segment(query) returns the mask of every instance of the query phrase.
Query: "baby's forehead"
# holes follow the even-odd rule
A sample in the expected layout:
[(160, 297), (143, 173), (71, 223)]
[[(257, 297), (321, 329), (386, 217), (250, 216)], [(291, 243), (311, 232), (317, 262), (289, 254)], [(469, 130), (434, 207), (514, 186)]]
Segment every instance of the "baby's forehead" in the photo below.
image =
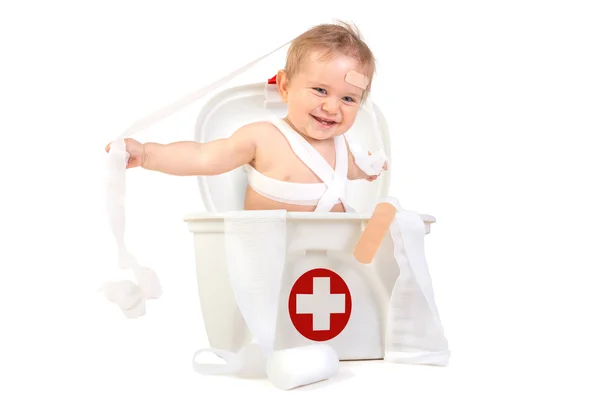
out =
[(354, 69), (366, 69), (366, 66), (359, 62), (357, 58), (350, 55), (335, 51), (321, 50), (313, 50), (305, 54), (303, 62), (300, 63), (304, 68), (312, 66), (324, 67), (329, 65), (329, 67), (343, 64), (349, 66)]
[(362, 64), (354, 57), (339, 53), (326, 53), (314, 51), (305, 55), (298, 66), (300, 71), (308, 73), (320, 73), (340, 71), (346, 71), (354, 70), (361, 73), (366, 74), (367, 66)]
[(358, 89), (365, 89), (369, 82), (367, 67), (354, 58), (343, 54), (328, 54), (324, 55), (317, 52), (308, 55), (300, 67), (299, 72), (305, 79), (314, 83), (332, 84), (336, 84), (345, 86), (349, 84)]

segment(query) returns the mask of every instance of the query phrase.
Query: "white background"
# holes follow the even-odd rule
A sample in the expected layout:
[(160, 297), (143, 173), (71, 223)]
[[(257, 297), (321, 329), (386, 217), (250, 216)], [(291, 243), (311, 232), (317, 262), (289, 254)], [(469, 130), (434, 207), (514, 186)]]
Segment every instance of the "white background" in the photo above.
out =
[[(269, 398), (298, 397), (329, 398), (332, 394), (370, 396), (385, 388), (394, 398), (531, 398), (553, 393), (564, 398), (598, 398), (599, 352), (598, 228), (600, 213), (598, 140), (600, 132), (600, 12), (595, 1), (431, 1), (394, 3), (334, 1), (249, 1), (234, 7), (230, 1), (213, 1), (211, 12), (200, 2), (105, 1), (3, 2), (0, 7), (1, 75), (1, 232), (0, 399), (56, 395), (64, 399), (196, 399), (233, 394), (255, 394)], [(196, 289), (192, 237), (181, 216), (202, 209), (196, 179), (166, 176), (141, 170), (128, 172), (128, 244), (141, 261), (158, 272), (165, 292), (161, 300), (149, 302), (147, 316), (130, 321), (95, 291), (115, 270), (115, 249), (104, 206), (104, 146), (134, 121), (284, 43), (311, 26), (337, 18), (356, 22), (378, 58), (379, 72), (374, 83), (374, 98), (386, 115), (392, 136), (394, 163), (392, 192), (407, 208), (434, 215), (438, 220), (425, 243), (438, 306), (453, 355), (447, 368), (423, 367), (376, 363), (343, 366), (339, 376), (326, 383), (284, 393), (263, 382), (200, 376), (191, 370), (192, 352), (207, 345)], [(191, 139), (201, 101), (139, 135), (139, 140), (166, 142)], [(283, 65), (284, 53), (280, 52), (231, 84), (264, 81)]]

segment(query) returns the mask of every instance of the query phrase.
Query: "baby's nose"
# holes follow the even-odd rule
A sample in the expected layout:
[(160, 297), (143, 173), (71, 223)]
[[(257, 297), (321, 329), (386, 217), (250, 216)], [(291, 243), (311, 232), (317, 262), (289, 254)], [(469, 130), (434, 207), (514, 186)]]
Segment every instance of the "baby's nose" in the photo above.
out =
[(337, 113), (339, 109), (339, 104), (337, 100), (333, 98), (330, 98), (326, 99), (322, 107), (324, 111), (333, 114)]

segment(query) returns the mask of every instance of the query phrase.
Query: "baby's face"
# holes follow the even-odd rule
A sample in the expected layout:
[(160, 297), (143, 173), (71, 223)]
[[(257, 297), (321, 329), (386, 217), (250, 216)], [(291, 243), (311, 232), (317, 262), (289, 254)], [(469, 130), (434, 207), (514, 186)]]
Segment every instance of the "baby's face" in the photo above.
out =
[(353, 125), (360, 107), (360, 103), (364, 90), (345, 81), (348, 72), (355, 71), (365, 75), (365, 72), (357, 60), (340, 54), (322, 58), (320, 53), (314, 53), (303, 65), (300, 71), (292, 77), (285, 90), (285, 95), (288, 107), (288, 119), (300, 133), (308, 137), (319, 140), (326, 139), (343, 134), (349, 130)]

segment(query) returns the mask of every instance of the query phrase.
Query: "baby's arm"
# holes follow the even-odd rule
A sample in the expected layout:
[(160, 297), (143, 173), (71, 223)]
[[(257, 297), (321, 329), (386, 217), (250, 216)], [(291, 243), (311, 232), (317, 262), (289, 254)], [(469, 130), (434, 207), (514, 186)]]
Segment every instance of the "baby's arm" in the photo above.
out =
[(172, 175), (185, 176), (197, 175), (204, 176), (216, 175), (228, 172), (253, 160), (255, 156), (257, 127), (253, 124), (249, 124), (239, 129), (229, 138), (219, 139), (205, 143), (200, 143), (193, 141), (181, 141), (168, 144), (144, 143), (145, 156), (142, 164), (142, 168)]

